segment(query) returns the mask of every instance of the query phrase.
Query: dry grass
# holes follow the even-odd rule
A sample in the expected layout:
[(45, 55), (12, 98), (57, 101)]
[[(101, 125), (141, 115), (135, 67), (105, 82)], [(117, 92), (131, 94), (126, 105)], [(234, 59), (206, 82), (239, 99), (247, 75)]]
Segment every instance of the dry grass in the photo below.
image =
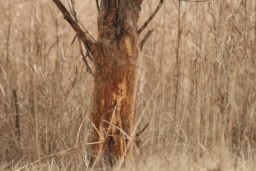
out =
[[(141, 53), (142, 63), (140, 70), (140, 80), (138, 92), (137, 111), (140, 127), (150, 124), (142, 136), (141, 153), (136, 160), (129, 163), (123, 168), (116, 168), (116, 170), (206, 170), (210, 171), (233, 170), (254, 170), (255, 166), (256, 142), (256, 10), (256, 2), (252, 0), (212, 0), (203, 3), (181, 2), (179, 7), (178, 1), (172, 0), (166, 0), (164, 7), (150, 26), (156, 30)], [(66, 23), (51, 1), (39, 0), (35, 1), (29, 0), (8, 0), (0, 2), (0, 151), (0, 169), (17, 169), (35, 161), (39, 161), (29, 166), (24, 170), (83, 170), (87, 169), (86, 152), (86, 146), (67, 151), (66, 150), (74, 147), (77, 141), (81, 144), (85, 143), (91, 124), (86, 118), (90, 112), (93, 78), (88, 74), (80, 56), (77, 42), (71, 45), (74, 33)], [(77, 0), (77, 10), (80, 21), (97, 37), (95, 5), (91, 0)], [(148, 0), (143, 5), (144, 10), (141, 16), (141, 22), (148, 16), (158, 2), (154, 0)], [(78, 135), (80, 126), (82, 132)]]

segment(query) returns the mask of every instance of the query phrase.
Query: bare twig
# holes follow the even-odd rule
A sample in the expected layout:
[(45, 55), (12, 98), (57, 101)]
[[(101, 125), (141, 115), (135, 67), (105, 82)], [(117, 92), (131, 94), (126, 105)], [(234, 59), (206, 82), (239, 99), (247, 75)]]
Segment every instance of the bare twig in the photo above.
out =
[(210, 0), (179, 0), (179, 1), (192, 2), (208, 2)]
[(72, 40), (71, 45), (73, 45), (78, 36), (77, 37), (77, 33)]
[(145, 44), (151, 35), (152, 35), (153, 31), (154, 30), (149, 30), (144, 37), (140, 43), (140, 50), (143, 50), (143, 48)]
[(16, 123), (15, 121), (16, 130), (18, 138), (18, 142), (20, 139), (20, 131), (21, 133), (20, 128), (20, 113), (18, 101), (17, 94), (15, 89), (13, 89), (13, 94), (15, 106), (16, 114)]
[(75, 146), (78, 146), (80, 137), (81, 130), (84, 124), (86, 118), (85, 117), (79, 127), (76, 139), (76, 143)]
[(146, 21), (138, 30), (139, 31), (137, 31), (139, 35), (149, 24), (154, 18), (162, 6), (164, 2), (164, 0), (160, 0), (158, 5), (156, 9), (155, 10), (151, 15)]
[(102, 143), (104, 142), (100, 141), (98, 142), (85, 143), (83, 144), (77, 145), (68, 149), (52, 154), (41, 158), (40, 159), (33, 162), (17, 169), (14, 171), (20, 171), (28, 167), (32, 166), (41, 162), (47, 160), (54, 158), (56, 158), (64, 155), (74, 150), (81, 148), (85, 146), (93, 145)]
[[(70, 8), (69, 6), (72, 15), (73, 15), (74, 18), (77, 24), (78, 23), (85, 31), (86, 29), (86, 34), (88, 34), (89, 35), (91, 40), (95, 42), (95, 40), (90, 32), (84, 27), (82, 23), (78, 20), (76, 11), (75, 10), (75, 4), (74, 0), (70, 0), (71, 2), (70, 6), (69, 4)], [(77, 37), (77, 33), (76, 36), (73, 38), (76, 39)]]
[(94, 76), (94, 74), (88, 63), (87, 58), (82, 52), (82, 59), (86, 66), (86, 71), (89, 73), (93, 76)]
[[(85, 46), (86, 50), (86, 55), (84, 54), (81, 42), (81, 40), (78, 36), (77, 33), (72, 41), (72, 45), (76, 39), (77, 37), (78, 39), (80, 50), (81, 56), (82, 54), (82, 59), (84, 62), (85, 63), (87, 72), (88, 72), (92, 75), (94, 76), (94, 75), (91, 68), (90, 68), (89, 64), (87, 60), (87, 58), (91, 59), (91, 61), (93, 61), (91, 55), (90, 51), (87, 46)], [(71, 2), (70, 9), (77, 24), (79, 22), (77, 18), (76, 11), (75, 12), (75, 7), (74, 7), (75, 5), (74, 0), (71, 0)], [(92, 36), (91, 35), (90, 33), (89, 35), (92, 39), (93, 40), (94, 40)], [(89, 33), (88, 31), (87, 33)]]
[(96, 45), (91, 37), (92, 36), (88, 36), (87, 31), (83, 31), (82, 29), (76, 21), (74, 20), (69, 12), (60, 0), (52, 0), (60, 11), (61, 11), (63, 15), (65, 20), (69, 23), (74, 30), (78, 36), (82, 41), (89, 51), (93, 54), (95, 54), (97, 50)]
[[(109, 124), (109, 128), (110, 130), (111, 126), (115, 128), (121, 132), (127, 139), (131, 141), (131, 137), (121, 128), (108, 121), (104, 120), (102, 121), (108, 124)], [(108, 132), (109, 132), (109, 131), (108, 130)], [(108, 134), (107, 133), (107, 135), (108, 135)]]
[[(86, 34), (89, 33), (86, 29), (86, 32), (79, 26), (77, 17), (76, 12), (74, 6), (74, 2), (75, 1), (71, 0), (71, 4), (69, 4), (69, 6), (71, 13), (67, 10), (60, 0), (53, 0), (53, 1), (64, 16), (65, 20), (67, 20), (67, 21), (76, 32), (76, 34), (74, 38), (73, 39), (71, 44), (73, 44), (77, 37), (79, 40), (79, 42), (80, 52), (82, 56), (82, 60), (83, 60), (86, 66), (87, 72), (88, 72), (93, 75), (94, 75), (88, 63), (87, 58), (88, 57), (91, 59), (90, 57), (96, 52), (96, 45), (95, 45), (93, 37), (92, 38), (91, 34)], [(83, 49), (81, 44), (81, 40), (83, 42), (87, 51), (86, 55), (84, 54)], [(73, 16), (73, 17), (71, 16), (72, 14)]]
[(143, 133), (144, 133), (147, 128), (149, 127), (149, 123), (147, 123), (141, 130), (136, 133), (136, 137), (138, 137)]
[(97, 133), (99, 136), (101, 141), (105, 140), (104, 139), (104, 137), (100, 132), (100, 131), (91, 120), (87, 117), (86, 119), (90, 122), (93, 128)]
[(175, 93), (176, 91), (175, 95), (174, 108), (175, 106), (174, 111), (175, 111), (174, 113), (174, 117), (176, 118), (178, 110), (179, 91), (181, 90), (179, 90), (180, 86), (179, 88), (180, 82), (180, 52), (181, 38), (182, 34), (181, 21), (181, 1), (179, 1), (178, 8), (178, 16), (177, 33), (177, 37), (176, 54), (176, 78)]
[(84, 54), (80, 39), (79, 40), (80, 54), (81, 52), (83, 62), (85, 63), (87, 72), (90, 73), (93, 77), (94, 75), (94, 74), (87, 60), (87, 58), (91, 59), (93, 59), (88, 57), (90, 57), (90, 53), (88, 49), (86, 49), (87, 51), (86, 50), (86, 55)]

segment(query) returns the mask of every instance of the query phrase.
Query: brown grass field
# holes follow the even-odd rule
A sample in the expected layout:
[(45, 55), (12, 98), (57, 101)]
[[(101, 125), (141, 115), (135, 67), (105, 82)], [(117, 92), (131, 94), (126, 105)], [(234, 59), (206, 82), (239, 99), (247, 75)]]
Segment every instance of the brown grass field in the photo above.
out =
[[(256, 170), (256, 45), (256, 0), (209, 0), (205, 2), (189, 2), (173, 0), (165, 0), (164, 6), (150, 25), (148, 29), (154, 29), (153, 35), (149, 39), (140, 55), (141, 63), (139, 70), (140, 75), (136, 106), (138, 130), (149, 124), (148, 128), (142, 133), (141, 142), (135, 159), (123, 165), (119, 164), (113, 168), (88, 168), (88, 164), (86, 148), (91, 145), (86, 143), (91, 124), (88, 119), (91, 109), (91, 99), (93, 87), (93, 77), (87, 72), (79, 51), (79, 45), (77, 41), (71, 44), (75, 34), (54, 5), (51, 0), (0, 0), (0, 155), (0, 170), (23, 170), (27, 171), (42, 170), (54, 171), (65, 170), (140, 170), (221, 171), (247, 171)], [(75, 0), (78, 19), (97, 39), (97, 12), (94, 0)], [(139, 24), (143, 23), (157, 5), (158, 0), (145, 0)]]

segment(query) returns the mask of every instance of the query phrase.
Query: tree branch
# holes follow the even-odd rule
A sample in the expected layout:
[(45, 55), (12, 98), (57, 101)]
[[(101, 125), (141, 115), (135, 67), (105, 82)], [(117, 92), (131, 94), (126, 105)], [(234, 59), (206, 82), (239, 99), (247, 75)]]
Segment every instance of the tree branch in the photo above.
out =
[(87, 31), (85, 32), (79, 25), (71, 16), (69, 12), (60, 0), (52, 0), (63, 15), (65, 20), (69, 23), (76, 33), (79, 38), (80, 38), (85, 45), (88, 50), (94, 55), (95, 54), (97, 50), (96, 45), (93, 40), (89, 35), (88, 37)]
[(153, 13), (151, 15), (146, 21), (138, 30), (139, 31), (137, 31), (139, 35), (149, 24), (154, 18), (162, 6), (164, 2), (164, 0), (160, 0), (157, 7)]

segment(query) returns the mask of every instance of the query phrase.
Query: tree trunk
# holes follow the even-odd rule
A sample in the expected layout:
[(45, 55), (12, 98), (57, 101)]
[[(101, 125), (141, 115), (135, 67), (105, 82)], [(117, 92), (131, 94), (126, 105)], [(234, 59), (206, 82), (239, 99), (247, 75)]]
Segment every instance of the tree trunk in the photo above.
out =
[(92, 153), (95, 158), (93, 160), (101, 158), (111, 163), (127, 155), (132, 155), (134, 146), (131, 135), (132, 134), (134, 122), (135, 96), (137, 80), (138, 46), (137, 19), (138, 20), (141, 2), (140, 0), (103, 0), (99, 8), (98, 25), (98, 40), (97, 44), (98, 48), (98, 52), (95, 63), (96, 63), (93, 102), (93, 111), (91, 118), (95, 128), (91, 135), (92, 141), (102, 141), (104, 142), (93, 146), (92, 149)]
[[(133, 139), (135, 113), (134, 115), (135, 105), (135, 101), (137, 85), (137, 76), (139, 45), (138, 35), (145, 29), (152, 20), (163, 4), (163, 0), (160, 0), (156, 9), (144, 24), (138, 30), (137, 23), (143, 0), (96, 0), (98, 8), (98, 39), (96, 43), (89, 33), (83, 30), (78, 23), (74, 9), (72, 8), (73, 18), (60, 0), (52, 0), (64, 16), (65, 20), (70, 24), (77, 34), (78, 38), (82, 41), (85, 47), (95, 66), (95, 73), (93, 101), (93, 111), (91, 115), (91, 119), (94, 129), (91, 134), (91, 141), (97, 143), (91, 147), (92, 156), (90, 161), (94, 164), (101, 159), (111, 164), (123, 157), (132, 156), (135, 145)], [(152, 32), (153, 31), (149, 31), (142, 40), (140, 44), (141, 49)], [(88, 68), (89, 66), (82, 52), (84, 62)]]

